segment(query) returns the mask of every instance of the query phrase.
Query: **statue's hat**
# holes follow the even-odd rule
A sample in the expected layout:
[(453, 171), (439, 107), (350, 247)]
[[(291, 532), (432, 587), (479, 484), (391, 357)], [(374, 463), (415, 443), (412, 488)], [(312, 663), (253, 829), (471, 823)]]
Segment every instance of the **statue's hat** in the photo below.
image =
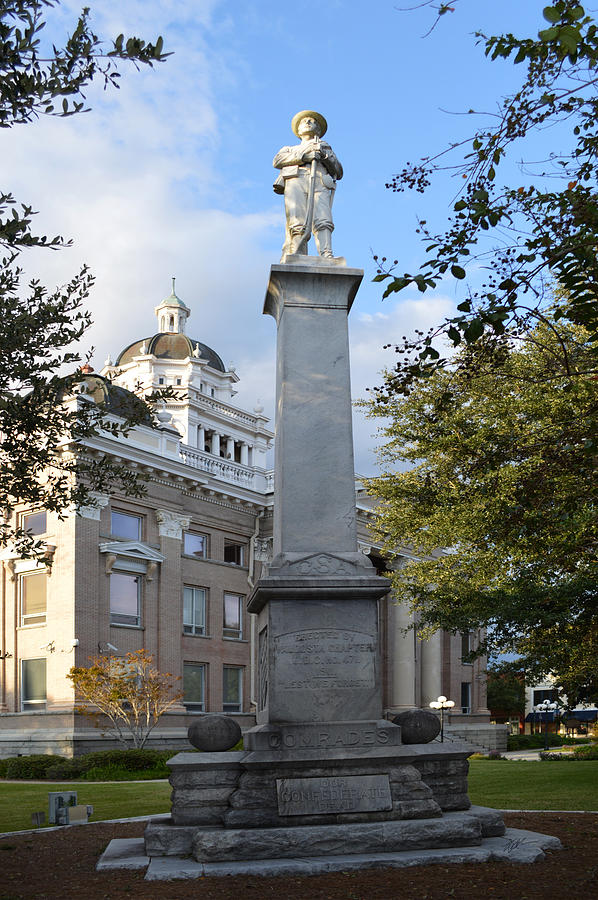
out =
[(298, 137), (298, 127), (301, 120), (307, 117), (312, 117), (317, 121), (320, 127), (320, 138), (324, 135), (327, 130), (327, 121), (321, 114), (313, 110), (302, 110), (295, 115), (292, 120), (291, 125), (293, 131)]

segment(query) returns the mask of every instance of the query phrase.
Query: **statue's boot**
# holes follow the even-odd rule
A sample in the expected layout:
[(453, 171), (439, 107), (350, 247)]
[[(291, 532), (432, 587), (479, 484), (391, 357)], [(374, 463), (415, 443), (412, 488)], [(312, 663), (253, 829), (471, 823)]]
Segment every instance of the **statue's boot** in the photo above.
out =
[(321, 228), (314, 232), (315, 241), (319, 251), (319, 255), (324, 258), (333, 258), (333, 254), (331, 244), (331, 240), (332, 230), (328, 228)]

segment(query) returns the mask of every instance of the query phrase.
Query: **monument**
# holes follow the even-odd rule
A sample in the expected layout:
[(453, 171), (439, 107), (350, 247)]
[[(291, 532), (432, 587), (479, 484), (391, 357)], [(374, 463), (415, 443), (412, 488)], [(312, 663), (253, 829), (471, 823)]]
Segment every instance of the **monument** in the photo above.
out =
[[(321, 141), (328, 125), (321, 114), (306, 109), (294, 117), (292, 126), (301, 143), (281, 150), (273, 161), (281, 173), (276, 185), (284, 192), (287, 228), (282, 262), (272, 266), (263, 311), (277, 322), (274, 557), (250, 597), (247, 610), (257, 616), (259, 693), (256, 726), (245, 734), (243, 751), (182, 753), (171, 759), (172, 821), (149, 823), (145, 837), (146, 854), (152, 858), (147, 878), (254, 872), (258, 874), (344, 870), (359, 867), (504, 858), (535, 859), (552, 839), (510, 844), (500, 837), (506, 831), (498, 811), (471, 807), (467, 792), (467, 761), (472, 746), (456, 743), (402, 743), (400, 726), (383, 719), (377, 604), (390, 587), (357, 548), (347, 317), (364, 273), (331, 254), (332, 196), (342, 169), (329, 144)], [(220, 747), (217, 720), (207, 739)], [(312, 232), (320, 254), (306, 255)]]

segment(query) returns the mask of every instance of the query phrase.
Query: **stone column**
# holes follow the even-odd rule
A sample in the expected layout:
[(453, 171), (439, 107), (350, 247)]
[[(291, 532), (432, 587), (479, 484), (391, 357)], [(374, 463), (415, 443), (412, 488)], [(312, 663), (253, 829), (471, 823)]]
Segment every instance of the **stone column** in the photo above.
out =
[[(181, 543), (183, 530), (189, 527), (191, 517), (168, 509), (156, 509), (156, 517), (158, 524), (161, 550), (166, 558), (154, 576), (158, 582), (157, 637), (157, 667), (162, 671), (169, 671), (175, 674), (183, 674), (180, 670), (180, 653), (183, 616), (182, 604)], [(180, 703), (173, 707), (173, 711), (184, 711), (184, 706)]]
[(203, 452), (205, 449), (205, 430), (204, 426), (200, 425), (199, 424), (197, 432), (197, 446), (199, 450)]
[(390, 602), (388, 620), (388, 650), (390, 658), (391, 676), (389, 701), (392, 711), (397, 713), (418, 706), (416, 695), (416, 669), (415, 636), (413, 630), (404, 631), (411, 622), (411, 616), (406, 604), (398, 602)]
[(212, 432), (211, 445), (211, 454), (218, 456), (220, 455), (220, 435), (214, 431)]
[(244, 441), (241, 445), (241, 449), (240, 460), (241, 464), (246, 466), (249, 465), (249, 447)]
[[(369, 559), (357, 551), (352, 425), (347, 316), (363, 275), (362, 271), (303, 257), (301, 262), (273, 265), (264, 310), (277, 321), (277, 398), (275, 463), (274, 560), (250, 597), (249, 611), (258, 614), (258, 723), (282, 726), (283, 739), (296, 740), (285, 728), (299, 727), (302, 741), (314, 723), (373, 722), (381, 718), (382, 706), (377, 602), (390, 588), (387, 580), (377, 576)], [(362, 732), (348, 730), (339, 741)]]
[(347, 316), (363, 276), (362, 270), (320, 265), (303, 266), (278, 264), (273, 266), (264, 311), (275, 318), (278, 326), (277, 349), (277, 418), (275, 456), (275, 516), (274, 555), (310, 551), (356, 552), (355, 489)]
[(437, 632), (427, 640), (421, 641), (421, 707), (428, 708), (430, 702), (437, 699), (442, 693), (442, 667), (441, 650), (442, 632)]
[(235, 453), (235, 443), (234, 438), (230, 437), (226, 437), (226, 457), (232, 461), (234, 461)]

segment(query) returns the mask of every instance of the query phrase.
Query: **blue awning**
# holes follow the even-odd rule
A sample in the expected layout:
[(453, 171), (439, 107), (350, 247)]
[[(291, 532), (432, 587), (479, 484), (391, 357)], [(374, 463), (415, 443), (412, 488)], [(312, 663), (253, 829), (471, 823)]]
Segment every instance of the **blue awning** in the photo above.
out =
[(558, 711), (549, 711), (547, 712), (531, 712), (527, 714), (525, 721), (539, 723), (552, 722), (561, 715)]
[(589, 722), (596, 721), (598, 714), (598, 709), (593, 709), (579, 710), (575, 709), (566, 712), (562, 715), (566, 722), (571, 719), (582, 722)]

